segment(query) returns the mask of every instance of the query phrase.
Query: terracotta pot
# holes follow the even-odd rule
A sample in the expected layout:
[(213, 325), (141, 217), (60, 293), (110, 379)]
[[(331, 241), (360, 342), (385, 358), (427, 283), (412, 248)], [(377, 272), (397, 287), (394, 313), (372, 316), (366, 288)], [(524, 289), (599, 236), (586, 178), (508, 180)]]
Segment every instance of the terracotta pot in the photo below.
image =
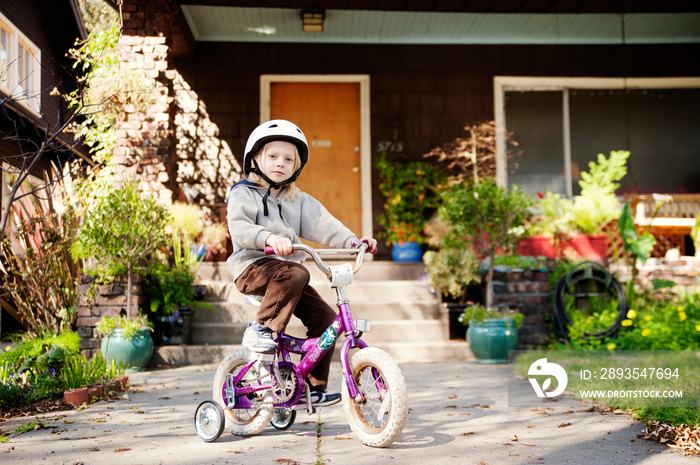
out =
[(90, 394), (88, 388), (78, 388), (64, 392), (64, 399), (75, 407), (79, 406), (90, 401)]
[(104, 385), (102, 384), (95, 384), (88, 387), (88, 391), (90, 396), (90, 402), (94, 402), (100, 399), (104, 396)]
[(113, 380), (106, 383), (105, 384), (105, 394), (106, 396), (110, 396), (114, 395), (119, 391), (116, 386), (115, 382)]
[(120, 391), (127, 389), (129, 385), (129, 377), (126, 375), (121, 375), (123, 376), (119, 376), (114, 379), (114, 383), (116, 387), (117, 390)]
[(531, 236), (521, 241), (516, 252), (520, 255), (529, 256), (542, 256), (546, 258), (558, 258), (570, 255), (591, 260), (602, 260), (606, 258), (606, 235), (594, 235), (574, 234), (556, 243), (551, 236)]

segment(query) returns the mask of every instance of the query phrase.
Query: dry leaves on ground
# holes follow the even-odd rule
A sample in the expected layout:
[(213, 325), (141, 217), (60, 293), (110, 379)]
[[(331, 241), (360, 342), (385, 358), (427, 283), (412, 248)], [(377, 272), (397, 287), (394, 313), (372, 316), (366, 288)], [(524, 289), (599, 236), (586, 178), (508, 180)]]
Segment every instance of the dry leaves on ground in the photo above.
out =
[(700, 455), (700, 426), (691, 427), (684, 424), (677, 427), (658, 421), (648, 423), (648, 427), (644, 429), (639, 437), (656, 440), (673, 448), (678, 449), (685, 455)]

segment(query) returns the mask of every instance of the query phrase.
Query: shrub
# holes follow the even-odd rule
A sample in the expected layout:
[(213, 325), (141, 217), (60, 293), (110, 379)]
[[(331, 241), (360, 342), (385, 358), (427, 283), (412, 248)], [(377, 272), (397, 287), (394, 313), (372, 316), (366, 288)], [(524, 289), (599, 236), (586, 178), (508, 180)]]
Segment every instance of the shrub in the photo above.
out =
[(403, 163), (386, 160), (386, 154), (382, 153), (377, 159), (376, 165), (380, 178), (379, 189), (386, 199), (384, 206), (384, 213), (379, 216), (378, 220), (383, 229), (380, 235), (390, 245), (408, 241), (422, 244), (426, 242), (427, 238), (425, 233), (426, 221), (440, 204), (436, 193), (443, 177), (442, 173), (429, 164), (424, 162), (412, 161)]
[(112, 190), (104, 197), (98, 200), (95, 206), (88, 211), (81, 224), (71, 251), (76, 258), (96, 258), (96, 264), (89, 270), (103, 281), (111, 279), (114, 275), (127, 273), (127, 316), (131, 315), (131, 295), (132, 273), (139, 272), (145, 273), (158, 249), (165, 244), (166, 213), (163, 207), (157, 205), (153, 198), (142, 198), (135, 182), (126, 182), (122, 188)]

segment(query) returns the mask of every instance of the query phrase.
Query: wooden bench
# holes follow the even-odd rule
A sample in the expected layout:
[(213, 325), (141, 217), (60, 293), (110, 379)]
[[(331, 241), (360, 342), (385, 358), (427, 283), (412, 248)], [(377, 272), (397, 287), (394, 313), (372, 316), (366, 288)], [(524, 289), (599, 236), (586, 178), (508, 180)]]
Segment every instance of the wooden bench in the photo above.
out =
[[(696, 221), (696, 217), (700, 211), (700, 194), (669, 194), (664, 196), (648, 195), (625, 195), (625, 202), (630, 202), (635, 224), (639, 229), (644, 230), (649, 226), (649, 232), (654, 235), (689, 235)], [(661, 205), (658, 214), (653, 218), (658, 203)]]

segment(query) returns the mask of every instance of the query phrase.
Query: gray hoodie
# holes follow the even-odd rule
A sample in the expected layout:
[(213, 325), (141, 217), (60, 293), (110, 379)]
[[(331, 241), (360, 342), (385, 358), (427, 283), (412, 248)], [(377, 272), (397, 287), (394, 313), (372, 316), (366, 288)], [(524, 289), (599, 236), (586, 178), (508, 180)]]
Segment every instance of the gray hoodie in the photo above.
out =
[[(263, 215), (263, 197), (267, 189), (256, 185), (246, 179), (237, 183), (232, 187), (227, 200), (227, 216), (228, 226), (233, 246), (233, 252), (227, 261), (232, 270), (235, 281), (248, 266), (255, 261), (266, 257), (264, 253), (265, 243), (270, 233), (289, 238), (293, 243), (301, 243), (300, 237), (335, 248), (349, 248), (356, 236), (338, 220), (326, 210), (320, 202), (295, 187), (296, 192), (292, 199), (270, 195), (267, 200), (268, 204), (268, 216)], [(275, 258), (293, 260), (299, 262), (306, 258), (306, 253), (298, 251), (290, 257), (271, 256)]]

